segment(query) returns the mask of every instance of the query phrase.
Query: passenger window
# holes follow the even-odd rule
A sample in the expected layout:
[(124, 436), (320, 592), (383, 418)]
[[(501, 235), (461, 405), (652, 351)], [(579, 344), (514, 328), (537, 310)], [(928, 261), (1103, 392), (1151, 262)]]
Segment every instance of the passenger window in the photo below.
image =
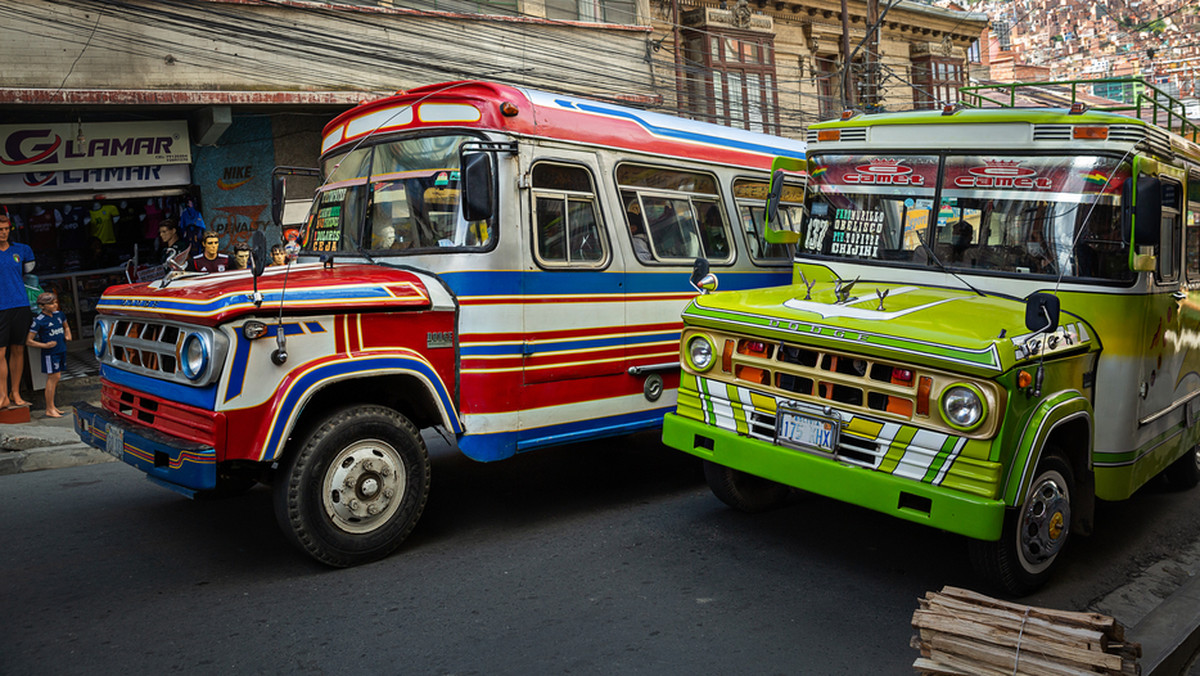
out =
[(533, 167), (532, 173), (534, 208), (534, 226), (535, 252), (539, 262), (547, 266), (600, 267), (608, 260), (608, 243), (600, 228), (599, 211), (590, 172), (584, 167), (546, 163), (539, 163)]
[(733, 258), (729, 227), (722, 205), (715, 178), (709, 175), (650, 166), (624, 164), (616, 169), (631, 245), (637, 258), (644, 262), (690, 262), (700, 256), (712, 262), (731, 262)]
[[(769, 190), (768, 184), (764, 181), (739, 180), (734, 183), (734, 194), (742, 227), (752, 260), (759, 262), (790, 262), (792, 255), (788, 245), (767, 243), (763, 234), (764, 224), (765, 204)], [(803, 203), (803, 186), (785, 185), (779, 209), (779, 217), (787, 223), (799, 222)]]
[(1160, 282), (1170, 282), (1179, 279), (1179, 264), (1181, 240), (1180, 206), (1181, 185), (1163, 180), (1162, 185), (1162, 219), (1159, 251), (1158, 274)]

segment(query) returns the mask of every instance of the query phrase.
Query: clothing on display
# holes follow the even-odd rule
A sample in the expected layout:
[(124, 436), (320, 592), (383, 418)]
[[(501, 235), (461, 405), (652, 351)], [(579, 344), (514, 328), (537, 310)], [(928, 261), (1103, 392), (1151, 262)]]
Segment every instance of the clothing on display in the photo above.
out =
[(116, 239), (113, 221), (121, 216), (118, 207), (112, 204), (103, 204), (95, 201), (89, 214), (90, 224), (90, 235), (99, 239), (102, 244), (116, 244)]

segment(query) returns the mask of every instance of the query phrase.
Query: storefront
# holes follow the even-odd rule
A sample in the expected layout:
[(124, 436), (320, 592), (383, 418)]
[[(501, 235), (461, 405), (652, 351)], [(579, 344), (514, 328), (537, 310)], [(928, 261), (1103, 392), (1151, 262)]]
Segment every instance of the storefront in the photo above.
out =
[(14, 225), (14, 239), (31, 245), (38, 263), (33, 275), (41, 287), (59, 292), (61, 305), (79, 337), (91, 338), (94, 303), (107, 286), (127, 281), (126, 270), (146, 261), (158, 261), (158, 225), (165, 217), (177, 218), (184, 227), (201, 228), (199, 193), (193, 186), (191, 145), (186, 121), (158, 121), (0, 125), (0, 212), (9, 215)]

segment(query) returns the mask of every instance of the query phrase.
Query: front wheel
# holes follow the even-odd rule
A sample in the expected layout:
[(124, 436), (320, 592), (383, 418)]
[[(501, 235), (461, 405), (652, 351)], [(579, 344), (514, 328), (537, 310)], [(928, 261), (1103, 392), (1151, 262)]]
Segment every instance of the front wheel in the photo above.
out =
[(978, 573), (998, 588), (1014, 596), (1023, 596), (1035, 590), (1048, 580), (1053, 568), (1069, 537), (1074, 479), (1069, 463), (1059, 454), (1050, 454), (1042, 460), (1025, 500), (1019, 508), (1010, 511), (1006, 517), (1001, 539), (994, 542), (970, 539), (970, 554), (972, 563)]
[(744, 512), (753, 513), (765, 511), (782, 505), (787, 499), (792, 490), (788, 486), (708, 461), (704, 461), (704, 472), (708, 485), (716, 497), (729, 506)]
[(273, 487), (276, 518), (291, 541), (318, 561), (336, 567), (348, 567), (380, 559), (397, 549), (415, 526), (427, 500), (432, 470), (425, 445), (416, 427), (397, 411), (379, 406), (357, 406), (337, 412), (318, 425), (303, 447), (287, 461)]

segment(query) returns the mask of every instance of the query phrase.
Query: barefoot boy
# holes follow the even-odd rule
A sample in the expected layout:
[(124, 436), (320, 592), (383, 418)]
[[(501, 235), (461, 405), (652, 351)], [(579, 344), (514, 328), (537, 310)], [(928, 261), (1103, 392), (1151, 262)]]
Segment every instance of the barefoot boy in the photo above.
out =
[(41, 365), (43, 373), (47, 374), (45, 389), (46, 413), (48, 417), (62, 417), (63, 413), (55, 406), (55, 394), (66, 352), (66, 341), (71, 339), (71, 333), (64, 314), (60, 312), (56, 295), (50, 291), (38, 295), (37, 303), (41, 311), (33, 320), (26, 342), (27, 346), (42, 348)]

